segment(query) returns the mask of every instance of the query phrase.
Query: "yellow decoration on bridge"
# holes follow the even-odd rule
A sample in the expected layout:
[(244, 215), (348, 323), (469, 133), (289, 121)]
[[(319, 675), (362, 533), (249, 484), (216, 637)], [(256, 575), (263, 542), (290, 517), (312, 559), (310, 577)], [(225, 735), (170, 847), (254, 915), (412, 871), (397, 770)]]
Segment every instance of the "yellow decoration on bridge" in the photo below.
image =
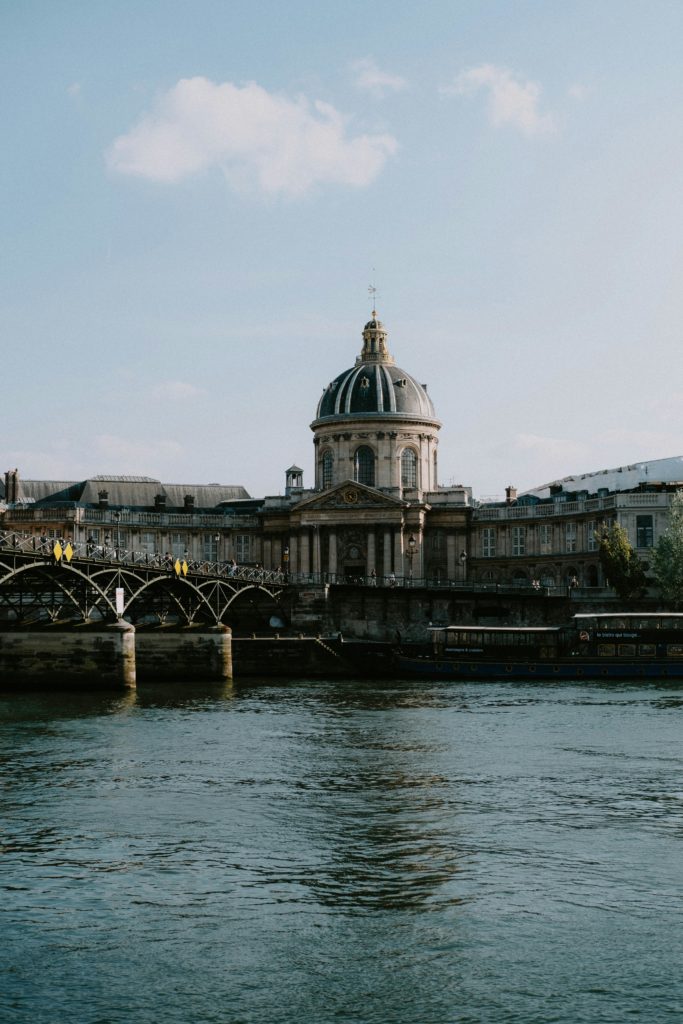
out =
[(177, 558), (174, 565), (175, 572), (177, 576), (179, 576), (181, 572), (181, 565), (179, 559)]
[(188, 570), (188, 564), (186, 560), (183, 560), (182, 567), (182, 572), (184, 576), (187, 576)]
[(61, 560), (63, 554), (63, 550), (61, 545), (58, 540), (53, 547), (53, 554), (57, 563)]
[(70, 542), (68, 542), (64, 550), (64, 555), (69, 563), (73, 557), (74, 551)]

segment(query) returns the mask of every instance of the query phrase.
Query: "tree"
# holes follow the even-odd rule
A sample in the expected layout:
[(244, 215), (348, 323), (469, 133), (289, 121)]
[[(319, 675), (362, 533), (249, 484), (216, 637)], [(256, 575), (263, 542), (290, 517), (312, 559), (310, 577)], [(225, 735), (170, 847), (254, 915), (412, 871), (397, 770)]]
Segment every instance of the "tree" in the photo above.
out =
[(599, 543), (599, 557), (604, 576), (619, 598), (626, 600), (642, 596), (646, 588), (646, 566), (638, 556), (630, 543), (625, 529), (614, 521), (609, 527), (605, 527), (595, 536)]
[(667, 529), (660, 537), (655, 547), (654, 556), (654, 571), (663, 599), (674, 608), (680, 606), (683, 601), (683, 490), (679, 490), (673, 496), (669, 512), (669, 523)]

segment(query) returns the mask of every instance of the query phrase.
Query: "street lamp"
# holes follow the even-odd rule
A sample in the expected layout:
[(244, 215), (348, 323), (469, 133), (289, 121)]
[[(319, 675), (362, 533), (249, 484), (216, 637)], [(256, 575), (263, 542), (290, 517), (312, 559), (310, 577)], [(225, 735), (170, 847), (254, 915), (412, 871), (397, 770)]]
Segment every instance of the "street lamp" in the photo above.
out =
[(417, 544), (415, 536), (411, 534), (408, 540), (408, 548), (406, 553), (409, 560), (409, 578), (410, 584), (412, 587), (413, 575), (413, 561), (416, 551)]
[(283, 557), (282, 555), (284, 580), (288, 582), (289, 558), (289, 547), (285, 546), (283, 550)]
[(466, 551), (464, 549), (460, 554), (459, 558), (462, 569), (462, 576), (463, 582), (466, 582), (467, 577), (467, 573), (466, 569), (467, 565), (467, 560), (468, 556)]
[(121, 513), (117, 511), (113, 513), (113, 518), (116, 525), (116, 539), (115, 556), (117, 561), (120, 560), (120, 525)]
[(216, 563), (218, 566), (219, 560), (219, 548), (221, 536), (219, 532), (214, 535), (215, 548), (216, 550)]

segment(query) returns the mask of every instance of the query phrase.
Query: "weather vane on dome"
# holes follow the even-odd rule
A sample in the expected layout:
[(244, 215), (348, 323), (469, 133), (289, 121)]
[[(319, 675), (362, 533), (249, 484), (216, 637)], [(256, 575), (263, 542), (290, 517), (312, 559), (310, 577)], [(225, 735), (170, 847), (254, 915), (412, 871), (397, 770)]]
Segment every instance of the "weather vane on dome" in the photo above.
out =
[(374, 275), (375, 271), (372, 267), (373, 273), (373, 283), (368, 288), (368, 292), (371, 298), (372, 302), (372, 315), (374, 319), (376, 316), (376, 299), (377, 289), (374, 283)]

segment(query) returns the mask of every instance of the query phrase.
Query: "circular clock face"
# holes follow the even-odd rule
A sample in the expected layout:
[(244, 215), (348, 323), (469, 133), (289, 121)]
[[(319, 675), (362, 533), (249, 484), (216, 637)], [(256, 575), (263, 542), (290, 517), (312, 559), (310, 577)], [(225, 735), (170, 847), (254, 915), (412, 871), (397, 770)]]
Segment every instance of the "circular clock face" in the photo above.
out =
[(358, 502), (358, 492), (354, 489), (349, 488), (344, 493), (344, 499), (346, 503), (351, 504)]

